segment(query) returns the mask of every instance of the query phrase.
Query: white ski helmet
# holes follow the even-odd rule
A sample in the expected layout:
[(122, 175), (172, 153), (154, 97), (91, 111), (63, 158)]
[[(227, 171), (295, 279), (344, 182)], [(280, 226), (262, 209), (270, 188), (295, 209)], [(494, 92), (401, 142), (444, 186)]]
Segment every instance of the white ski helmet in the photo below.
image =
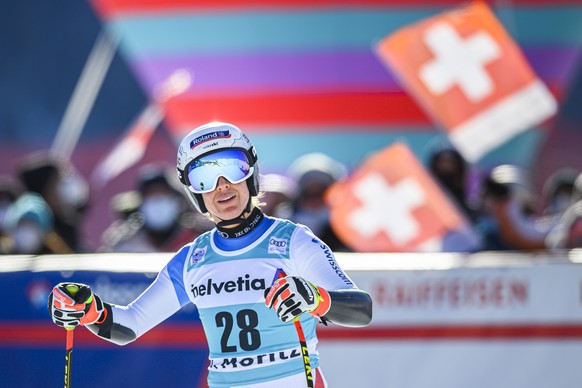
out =
[(216, 186), (219, 177), (223, 176), (232, 183), (237, 183), (246, 180), (251, 197), (259, 194), (259, 175), (256, 150), (245, 134), (237, 127), (231, 124), (219, 122), (211, 122), (196, 128), (183, 138), (178, 149), (177, 158), (177, 171), (180, 182), (184, 185), (185, 192), (197, 210), (203, 213), (208, 211), (202, 198), (202, 193), (212, 191)]

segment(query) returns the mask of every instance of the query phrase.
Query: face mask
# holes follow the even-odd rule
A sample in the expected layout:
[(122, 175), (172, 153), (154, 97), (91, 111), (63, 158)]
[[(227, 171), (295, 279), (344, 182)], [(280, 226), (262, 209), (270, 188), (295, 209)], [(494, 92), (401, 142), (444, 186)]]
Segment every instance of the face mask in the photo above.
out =
[(12, 236), (15, 246), (15, 250), (17, 254), (35, 254), (39, 253), (41, 248), (42, 248), (44, 236), (42, 230), (38, 227), (31, 225), (22, 225), (17, 227)]
[(145, 199), (140, 208), (141, 211), (144, 217), (145, 223), (148, 228), (155, 231), (161, 231), (169, 229), (177, 220), (180, 211), (179, 202), (176, 198), (167, 196), (155, 196)]

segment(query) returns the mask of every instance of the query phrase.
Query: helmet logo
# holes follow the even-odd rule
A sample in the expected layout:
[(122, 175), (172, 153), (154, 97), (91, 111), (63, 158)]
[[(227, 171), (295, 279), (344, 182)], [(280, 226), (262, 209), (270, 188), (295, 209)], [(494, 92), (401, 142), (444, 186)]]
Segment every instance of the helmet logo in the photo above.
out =
[(204, 143), (208, 141), (224, 138), (230, 138), (231, 134), (229, 130), (220, 130), (222, 131), (217, 131), (205, 134), (198, 137), (194, 139), (190, 142), (190, 149), (193, 149), (199, 145)]
[(182, 146), (180, 146), (178, 150), (178, 164), (179, 166), (182, 162), (182, 160), (185, 156), (185, 153)]

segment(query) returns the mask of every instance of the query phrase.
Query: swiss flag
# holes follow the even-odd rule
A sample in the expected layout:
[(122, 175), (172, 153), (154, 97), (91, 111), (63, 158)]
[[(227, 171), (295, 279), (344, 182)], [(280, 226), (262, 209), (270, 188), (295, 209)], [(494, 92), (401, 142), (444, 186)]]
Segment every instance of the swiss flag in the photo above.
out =
[(399, 78), (408, 91), (436, 122), (446, 130), (451, 141), (468, 161), (474, 162), (515, 135), (540, 123), (554, 114), (557, 108), (556, 100), (532, 70), (517, 46), (485, 3), (476, 1), (467, 6), (447, 12), (406, 27), (384, 38), (376, 47), (379, 57)]
[[(336, 183), (327, 192), (326, 199), (330, 208), (330, 218), (333, 229), (341, 240), (356, 251), (363, 252), (458, 251), (470, 251), (477, 248), (478, 241), (467, 222), (410, 150), (404, 143), (397, 143), (374, 155), (360, 166), (347, 180)], [(446, 246), (446, 240), (455, 241), (453, 246)], [(454, 235), (461, 238), (450, 238)]]

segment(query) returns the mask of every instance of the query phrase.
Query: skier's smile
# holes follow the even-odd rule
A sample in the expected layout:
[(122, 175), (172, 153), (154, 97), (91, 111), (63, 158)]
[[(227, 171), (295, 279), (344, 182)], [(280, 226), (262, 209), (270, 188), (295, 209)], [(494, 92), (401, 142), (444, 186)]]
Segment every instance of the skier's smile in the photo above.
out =
[(204, 202), (209, 212), (214, 216), (222, 220), (230, 220), (236, 218), (244, 211), (250, 197), (250, 194), (246, 182), (243, 182), (236, 184), (231, 183), (223, 177), (220, 176), (216, 189), (209, 193), (202, 194)]

